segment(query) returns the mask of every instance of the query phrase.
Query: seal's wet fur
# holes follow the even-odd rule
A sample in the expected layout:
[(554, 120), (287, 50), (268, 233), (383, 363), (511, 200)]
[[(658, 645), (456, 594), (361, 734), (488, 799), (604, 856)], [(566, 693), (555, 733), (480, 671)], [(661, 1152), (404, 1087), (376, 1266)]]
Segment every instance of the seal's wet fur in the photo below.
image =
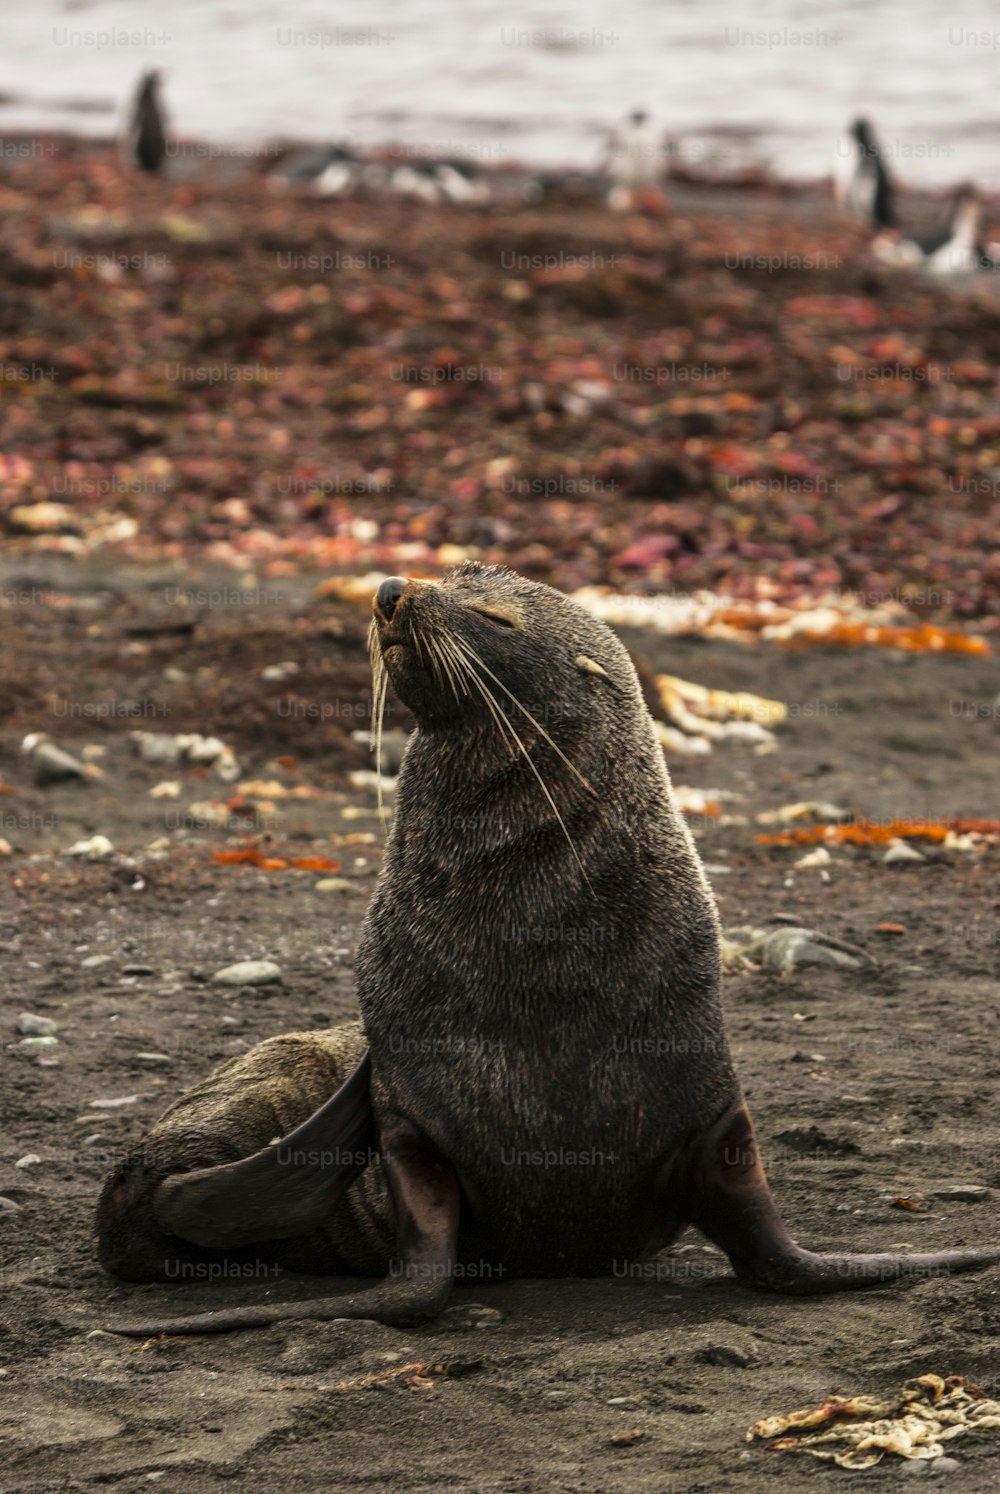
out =
[[(648, 1218), (654, 1176), (683, 1156), (693, 1130), (723, 1113), (739, 1093), (727, 1051), (721, 1011), (718, 918), (688, 829), (672, 800), (664, 759), (627, 652), (608, 628), (555, 591), (504, 571), (469, 566), (441, 586), (407, 588), (379, 642), (395, 689), (420, 721), (400, 774), (395, 825), (357, 953), (357, 992), (372, 1053), (374, 1109), (410, 1115), (456, 1165), (463, 1193), (463, 1244), (473, 1259), (500, 1263), (515, 1274), (597, 1274), (668, 1243), (683, 1220), (680, 1199), (674, 1220)], [(488, 674), (480, 676), (529, 752), (556, 806), (550, 806), (522, 752), (507, 746), (486, 702), (471, 685), (455, 697), (431, 666), (428, 641), (451, 635), (462, 638), (553, 740), (575, 773)]]
[[(999, 1250), (919, 1256), (813, 1256), (789, 1240), (768, 1189), (727, 1047), (720, 1007), (719, 921), (690, 833), (673, 801), (664, 760), (630, 658), (611, 630), (558, 592), (507, 571), (472, 564), (437, 583), (395, 580), (379, 589), (371, 634), (378, 701), (383, 668), (419, 723), (404, 756), (386, 858), (362, 931), (355, 972), (363, 1026), (274, 1039), (222, 1068), (170, 1109), (106, 1187), (100, 1210), (101, 1255), (108, 1268), (133, 1280), (175, 1274), (170, 1262), (193, 1249), (154, 1222), (174, 1215), (163, 1177), (219, 1165), (247, 1156), (312, 1115), (347, 1076), (368, 1042), (371, 1105), (385, 1172), (374, 1162), (306, 1236), (271, 1242), (265, 1218), (247, 1247), (308, 1269), (386, 1271), (393, 1256), (449, 1281), (406, 1300), (394, 1286), (293, 1310), (236, 1310), (172, 1324), (176, 1331), (259, 1324), (281, 1316), (382, 1316), (387, 1321), (416, 1321), (440, 1310), (451, 1276), (608, 1274), (663, 1249), (691, 1222), (725, 1248), (739, 1277), (750, 1284), (795, 1292), (833, 1290), (918, 1271), (963, 1269), (1000, 1259)], [(196, 1217), (217, 1174), (201, 1172)], [(253, 1162), (267, 1180), (273, 1148)]]

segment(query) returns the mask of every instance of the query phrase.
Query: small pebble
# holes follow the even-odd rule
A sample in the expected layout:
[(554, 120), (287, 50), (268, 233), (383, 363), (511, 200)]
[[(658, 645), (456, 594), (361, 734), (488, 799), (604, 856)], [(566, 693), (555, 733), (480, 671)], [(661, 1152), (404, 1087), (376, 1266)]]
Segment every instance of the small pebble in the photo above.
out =
[(833, 861), (829, 851), (826, 847), (821, 846), (801, 857), (794, 865), (799, 868), (811, 868), (827, 866)]
[(21, 1212), (20, 1205), (5, 1196), (0, 1196), (0, 1214), (11, 1214)]
[(273, 962), (248, 960), (240, 962), (216, 971), (211, 978), (213, 984), (229, 986), (260, 986), (283, 981), (280, 967)]
[(134, 749), (144, 762), (160, 765), (173, 765), (178, 761), (181, 755), (180, 739), (174, 735), (137, 731), (130, 734)]
[(947, 1456), (943, 1456), (930, 1462), (929, 1469), (930, 1476), (937, 1476), (957, 1472), (962, 1466), (959, 1460)]
[(13, 855), (13, 848), (8, 840), (0, 836), (0, 857), (7, 857)]
[(882, 859), (884, 865), (905, 864), (926, 864), (926, 856), (903, 840), (897, 839), (891, 842)]
[(17, 1160), (14, 1164), (15, 1168), (20, 1169), (26, 1169), (30, 1167), (41, 1163), (42, 1159), (38, 1154), (32, 1153), (28, 1153)]
[(136, 1103), (146, 1096), (138, 1093), (120, 1097), (95, 1099), (89, 1102), (90, 1108), (109, 1110), (119, 1109)]
[(267, 666), (260, 673), (261, 680), (268, 682), (281, 682), (299, 673), (299, 666), (297, 662), (291, 661), (286, 661)]
[(352, 890), (354, 884), (342, 877), (330, 877), (319, 880), (314, 886), (314, 891), (323, 893), (342, 892), (348, 892)]
[(104, 860), (114, 855), (115, 849), (111, 841), (104, 835), (97, 834), (87, 839), (76, 841), (64, 854), (92, 862)]
[(24, 1037), (15, 1045), (18, 1050), (29, 1052), (52, 1048), (58, 1045), (58, 1039), (50, 1035)]
[(172, 1057), (166, 1054), (155, 1052), (142, 1052), (135, 1055), (136, 1061), (151, 1067), (160, 1066), (169, 1066), (173, 1061)]
[(81, 961), (81, 968), (88, 969), (97, 968), (111, 962), (113, 956), (102, 954), (94, 954)]
[(164, 780), (157, 784), (148, 791), (148, 796), (157, 799), (168, 799), (175, 800), (180, 797), (182, 786), (180, 780)]
[(19, 1016), (17, 1025), (19, 1032), (34, 1036), (53, 1036), (59, 1028), (53, 1019), (39, 1015), (23, 1012)]
[(751, 1351), (729, 1345), (711, 1345), (700, 1352), (695, 1356), (700, 1362), (721, 1367), (730, 1367), (747, 1368), (754, 1363), (757, 1356)]

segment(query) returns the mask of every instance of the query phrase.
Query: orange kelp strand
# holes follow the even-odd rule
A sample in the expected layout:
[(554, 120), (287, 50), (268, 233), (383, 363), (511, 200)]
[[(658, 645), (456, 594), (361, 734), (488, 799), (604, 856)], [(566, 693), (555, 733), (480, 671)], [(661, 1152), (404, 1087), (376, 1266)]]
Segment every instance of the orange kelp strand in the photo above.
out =
[(1000, 834), (1000, 821), (957, 817), (948, 817), (938, 820), (895, 820), (888, 822), (861, 820), (848, 824), (824, 824), (772, 833), (756, 835), (755, 839), (758, 844), (782, 846), (805, 846), (818, 843), (849, 844), (864, 846), (885, 844), (895, 839), (922, 839), (942, 843), (949, 834), (974, 834), (994, 836)]

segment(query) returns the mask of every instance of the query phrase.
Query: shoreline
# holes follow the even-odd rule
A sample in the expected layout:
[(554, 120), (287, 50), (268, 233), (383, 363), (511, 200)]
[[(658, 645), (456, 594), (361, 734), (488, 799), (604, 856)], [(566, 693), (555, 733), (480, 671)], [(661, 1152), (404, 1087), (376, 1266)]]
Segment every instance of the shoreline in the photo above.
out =
[(945, 597), (944, 606), (914, 613), (981, 629), (998, 611), (1000, 572), (990, 518), (1000, 486), (995, 407), (1000, 336), (996, 275), (953, 286), (880, 266), (869, 254), (864, 229), (839, 217), (823, 195), (670, 185), (662, 209), (616, 214), (593, 200), (479, 208), (406, 202), (387, 194), (340, 199), (246, 191), (246, 180), (158, 181), (122, 175), (113, 151), (65, 143), (61, 153), (1, 164), (0, 278), (13, 308), (0, 343), (0, 400), (5, 454), (0, 469), (0, 525), (8, 555), (49, 553), (283, 573), (427, 569), (477, 554), (562, 586), (789, 600), (833, 591)]
[[(767, 160), (752, 158), (728, 170), (699, 169), (693, 161), (685, 159), (685, 150), (697, 147), (707, 134), (703, 129), (671, 134), (665, 131), (668, 166), (663, 178), (664, 189), (681, 187), (704, 193), (737, 191), (832, 201), (833, 172), (816, 175), (781, 175)], [(400, 139), (364, 140), (337, 132), (332, 138), (347, 145), (372, 164), (392, 164), (452, 157), (479, 169), (487, 180), (555, 174), (601, 182), (600, 149), (583, 159), (530, 160), (505, 150), (503, 159), (490, 160), (488, 153), (467, 150), (461, 140), (436, 140), (429, 145)], [(234, 140), (172, 134), (167, 143), (167, 161), (201, 163), (213, 168), (225, 163), (245, 163), (248, 173), (265, 174), (287, 156), (299, 151), (322, 150), (330, 141), (305, 135), (269, 136), (243, 143)], [(32, 129), (21, 127), (0, 132), (0, 176), (10, 164), (40, 158), (112, 155), (117, 152), (118, 124), (93, 134), (71, 132), (57, 127)], [(949, 200), (965, 179), (959, 172), (950, 182), (922, 183), (898, 172), (893, 179), (898, 198), (912, 204), (936, 204)], [(1000, 187), (984, 186), (979, 192), (988, 210), (1000, 214)], [(712, 138), (737, 141), (753, 132), (736, 126), (715, 131)], [(200, 180), (191, 171), (183, 179)], [(212, 181), (211, 170), (203, 180)]]

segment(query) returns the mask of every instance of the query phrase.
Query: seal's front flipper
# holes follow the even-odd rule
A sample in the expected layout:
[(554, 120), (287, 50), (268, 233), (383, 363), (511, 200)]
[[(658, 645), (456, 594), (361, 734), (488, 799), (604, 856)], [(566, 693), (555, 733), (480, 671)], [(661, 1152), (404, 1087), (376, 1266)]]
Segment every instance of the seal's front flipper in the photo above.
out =
[(752, 1120), (744, 1102), (720, 1120), (701, 1140), (691, 1176), (690, 1220), (727, 1253), (737, 1277), (747, 1285), (783, 1293), (804, 1295), (854, 1289), (910, 1276), (949, 1274), (1000, 1263), (1000, 1247), (902, 1255), (884, 1254), (818, 1254), (802, 1249), (789, 1236), (769, 1188), (759, 1156)]
[(439, 1151), (403, 1125), (381, 1135), (382, 1164), (387, 1178), (395, 1214), (398, 1257), (387, 1278), (376, 1287), (336, 1297), (270, 1306), (236, 1308), (157, 1322), (111, 1327), (110, 1331), (129, 1336), (147, 1337), (162, 1334), (204, 1334), (266, 1326), (279, 1321), (306, 1319), (325, 1321), (341, 1318), (364, 1318), (406, 1328), (435, 1318), (446, 1305), (453, 1283), (461, 1195), (455, 1171)]
[(285, 1239), (308, 1233), (328, 1220), (332, 1209), (373, 1156), (375, 1134), (370, 1095), (370, 1060), (367, 1052), (352, 1073), (328, 1101), (288, 1136), (236, 1162), (166, 1177), (156, 1192), (153, 1205), (156, 1222), (163, 1231), (203, 1247), (226, 1250), (265, 1240)]

